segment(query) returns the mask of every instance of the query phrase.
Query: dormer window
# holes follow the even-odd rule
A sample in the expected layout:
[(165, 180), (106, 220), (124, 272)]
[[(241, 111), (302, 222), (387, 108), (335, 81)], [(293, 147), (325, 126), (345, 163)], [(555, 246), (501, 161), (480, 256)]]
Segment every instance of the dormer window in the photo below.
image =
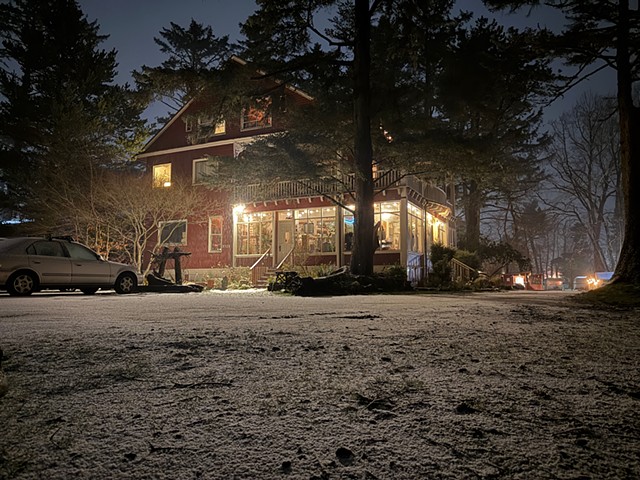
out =
[(255, 99), (246, 107), (242, 110), (241, 130), (246, 130), (262, 128), (267, 128), (272, 126), (272, 116), (271, 111), (272, 101), (270, 96)]
[(202, 116), (198, 117), (198, 126), (202, 133), (206, 133), (207, 130), (211, 129), (211, 135), (220, 135), (226, 133), (226, 127), (225, 120), (223, 119), (216, 121), (213, 116), (207, 115)]

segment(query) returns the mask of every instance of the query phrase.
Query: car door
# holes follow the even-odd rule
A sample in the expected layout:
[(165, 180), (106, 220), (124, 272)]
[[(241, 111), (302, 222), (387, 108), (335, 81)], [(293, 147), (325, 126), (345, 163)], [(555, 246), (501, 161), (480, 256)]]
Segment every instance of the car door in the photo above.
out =
[(72, 278), (72, 284), (79, 286), (85, 285), (104, 286), (111, 285), (113, 281), (110, 264), (103, 260), (97, 253), (86, 247), (80, 244), (68, 242), (64, 244), (68, 251), (71, 260)]
[(39, 240), (30, 245), (27, 249), (30, 267), (39, 275), (40, 281), (40, 285), (44, 287), (48, 285), (66, 285), (70, 283), (72, 277), (71, 266), (71, 262), (60, 242), (45, 240)]

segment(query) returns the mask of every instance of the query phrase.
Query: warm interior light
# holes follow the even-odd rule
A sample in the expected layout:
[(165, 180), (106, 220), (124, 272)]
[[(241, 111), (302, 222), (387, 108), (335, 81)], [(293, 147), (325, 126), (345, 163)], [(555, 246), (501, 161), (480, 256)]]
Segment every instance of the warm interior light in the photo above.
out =
[(233, 212), (234, 216), (238, 217), (239, 216), (245, 211), (245, 205), (241, 204), (240, 204), (233, 207)]

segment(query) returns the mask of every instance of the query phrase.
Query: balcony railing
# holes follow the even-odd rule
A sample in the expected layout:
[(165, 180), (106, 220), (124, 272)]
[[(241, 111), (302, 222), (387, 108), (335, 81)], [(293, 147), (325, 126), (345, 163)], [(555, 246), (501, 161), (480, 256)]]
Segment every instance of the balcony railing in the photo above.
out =
[[(317, 196), (330, 196), (354, 191), (355, 187), (354, 175), (345, 175), (339, 178), (311, 179), (278, 182), (273, 184), (248, 185), (235, 187), (233, 191), (233, 203), (245, 203), (280, 200)], [(399, 186), (406, 186), (429, 202), (434, 202), (444, 206), (449, 206), (446, 194), (443, 190), (412, 175), (404, 175), (398, 170), (387, 170), (374, 174), (374, 189), (379, 190)]]

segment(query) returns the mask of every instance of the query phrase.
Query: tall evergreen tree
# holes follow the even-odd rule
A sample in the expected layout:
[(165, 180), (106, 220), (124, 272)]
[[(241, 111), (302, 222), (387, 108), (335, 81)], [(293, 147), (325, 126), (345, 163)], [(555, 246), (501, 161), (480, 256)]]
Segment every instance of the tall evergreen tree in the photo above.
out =
[[(342, 142), (333, 144), (335, 157), (341, 153), (341, 161), (346, 173), (354, 173), (355, 209), (354, 241), (351, 260), (352, 273), (370, 275), (373, 271), (374, 236), (373, 207), (374, 192), (373, 169), (371, 67), (371, 29), (379, 15), (382, 1), (356, 0), (352, 3), (334, 0), (283, 1), (263, 0), (257, 2), (259, 9), (243, 24), (243, 33), (247, 36), (245, 56), (285, 81), (302, 86), (312, 94), (323, 91), (324, 98), (316, 108), (337, 111), (341, 114), (334, 119), (333, 132), (326, 132), (335, 139), (336, 123), (349, 125), (337, 135), (350, 137), (351, 146)], [(320, 28), (315, 24), (329, 10), (336, 16), (329, 20), (330, 27)], [(344, 105), (351, 105), (351, 119), (345, 120)], [(333, 163), (330, 157), (316, 158), (316, 163)]]
[(614, 281), (640, 285), (640, 214), (640, 190), (634, 187), (640, 180), (640, 136), (636, 134), (640, 129), (640, 106), (633, 103), (633, 86), (640, 78), (640, 14), (637, 3), (633, 9), (630, 0), (515, 0), (485, 0), (486, 5), (496, 8), (510, 8), (515, 9), (525, 6), (537, 6), (543, 4), (556, 8), (566, 16), (568, 25), (550, 46), (551, 53), (578, 67), (573, 83), (607, 67), (615, 68), (617, 76), (617, 96), (621, 151), (621, 180), (624, 202), (625, 224), (624, 239), (619, 259), (615, 270)]
[(73, 214), (74, 202), (89, 190), (93, 170), (120, 163), (128, 159), (135, 148), (141, 145), (147, 133), (139, 114), (144, 107), (127, 87), (114, 85), (117, 52), (101, 50), (98, 45), (106, 38), (99, 35), (97, 23), (88, 21), (74, 0), (13, 0), (0, 6), (0, 16), (4, 24), (2, 43), (0, 81), (0, 180), (5, 186), (0, 192), (4, 204), (23, 218), (54, 226), (64, 225)]
[(170, 27), (162, 29), (159, 36), (154, 38), (155, 42), (167, 57), (160, 66), (154, 67), (143, 65), (140, 71), (134, 71), (133, 76), (139, 89), (170, 108), (173, 112), (177, 111), (202, 90), (208, 78), (233, 54), (237, 47), (229, 41), (229, 36), (216, 37), (211, 26), (205, 26), (192, 19), (187, 29), (171, 21)]

